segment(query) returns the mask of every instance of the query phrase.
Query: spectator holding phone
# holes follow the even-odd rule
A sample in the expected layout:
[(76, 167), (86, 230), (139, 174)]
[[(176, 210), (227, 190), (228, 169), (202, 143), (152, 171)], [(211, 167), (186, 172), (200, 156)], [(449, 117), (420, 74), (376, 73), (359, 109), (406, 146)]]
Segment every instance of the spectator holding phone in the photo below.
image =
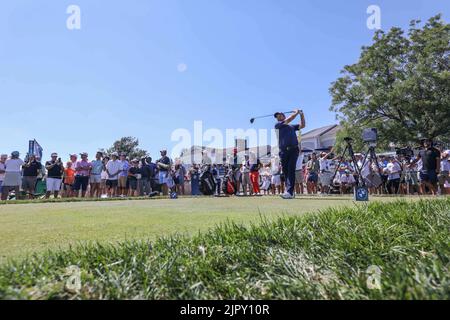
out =
[(61, 186), (62, 178), (64, 170), (64, 166), (62, 162), (57, 153), (51, 153), (51, 160), (46, 162), (45, 167), (47, 171), (46, 187), (47, 189), (46, 196), (47, 200), (53, 192), (54, 198), (58, 198)]
[(27, 193), (29, 200), (34, 198), (36, 183), (37, 183), (37, 177), (41, 169), (41, 163), (37, 161), (35, 155), (30, 155), (27, 162), (22, 166), (23, 170), (22, 186), (22, 190)]

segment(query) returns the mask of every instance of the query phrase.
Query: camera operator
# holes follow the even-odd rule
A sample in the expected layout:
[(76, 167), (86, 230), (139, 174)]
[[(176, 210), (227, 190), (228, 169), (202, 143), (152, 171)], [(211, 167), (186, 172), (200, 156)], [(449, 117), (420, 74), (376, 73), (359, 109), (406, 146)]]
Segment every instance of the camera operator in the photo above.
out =
[(414, 161), (415, 164), (420, 160), (422, 161), (422, 166), (420, 170), (421, 189), (421, 193), (425, 195), (427, 186), (433, 195), (437, 195), (437, 188), (438, 176), (440, 168), (441, 154), (439, 150), (434, 147), (432, 139), (425, 139), (422, 144), (424, 149), (420, 151), (418, 155)]
[(450, 150), (448, 150), (442, 153), (442, 155), (440, 165), (439, 184), (441, 191), (441, 195), (449, 194), (449, 190), (446, 190), (445, 186), (446, 180), (449, 184), (450, 182)]

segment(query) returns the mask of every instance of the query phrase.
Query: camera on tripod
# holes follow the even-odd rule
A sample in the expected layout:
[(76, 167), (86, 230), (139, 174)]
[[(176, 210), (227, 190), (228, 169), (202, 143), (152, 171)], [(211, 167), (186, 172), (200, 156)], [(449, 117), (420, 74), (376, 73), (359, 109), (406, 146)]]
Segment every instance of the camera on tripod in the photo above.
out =
[(362, 135), (362, 140), (366, 143), (372, 144), (377, 142), (378, 138), (377, 128), (367, 128), (363, 130)]

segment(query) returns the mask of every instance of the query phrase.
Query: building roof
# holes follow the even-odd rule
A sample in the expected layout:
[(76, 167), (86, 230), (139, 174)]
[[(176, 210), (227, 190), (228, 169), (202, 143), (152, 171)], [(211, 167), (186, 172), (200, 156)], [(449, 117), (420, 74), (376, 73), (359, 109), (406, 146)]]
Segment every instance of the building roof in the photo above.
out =
[(322, 136), (328, 133), (335, 133), (340, 129), (339, 125), (335, 124), (331, 125), (330, 125), (315, 129), (308, 132), (304, 134), (302, 134), (302, 139), (315, 138)]

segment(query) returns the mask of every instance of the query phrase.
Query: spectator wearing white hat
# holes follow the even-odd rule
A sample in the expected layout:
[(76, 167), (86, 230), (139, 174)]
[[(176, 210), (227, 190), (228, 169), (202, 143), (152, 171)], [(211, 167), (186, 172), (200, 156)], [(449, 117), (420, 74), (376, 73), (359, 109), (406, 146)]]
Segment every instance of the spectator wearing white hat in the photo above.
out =
[(51, 153), (51, 160), (45, 163), (45, 167), (47, 171), (46, 188), (46, 198), (48, 199), (53, 192), (55, 198), (57, 198), (61, 187), (61, 184), (64, 171), (64, 166), (62, 162), (57, 153)]
[(10, 159), (5, 161), (5, 174), (2, 186), (2, 193), (1, 200), (7, 200), (10, 190), (14, 188), (16, 199), (19, 199), (20, 188), (21, 182), (21, 168), (25, 161), (19, 158), (20, 155), (18, 151), (14, 151), (11, 155)]

